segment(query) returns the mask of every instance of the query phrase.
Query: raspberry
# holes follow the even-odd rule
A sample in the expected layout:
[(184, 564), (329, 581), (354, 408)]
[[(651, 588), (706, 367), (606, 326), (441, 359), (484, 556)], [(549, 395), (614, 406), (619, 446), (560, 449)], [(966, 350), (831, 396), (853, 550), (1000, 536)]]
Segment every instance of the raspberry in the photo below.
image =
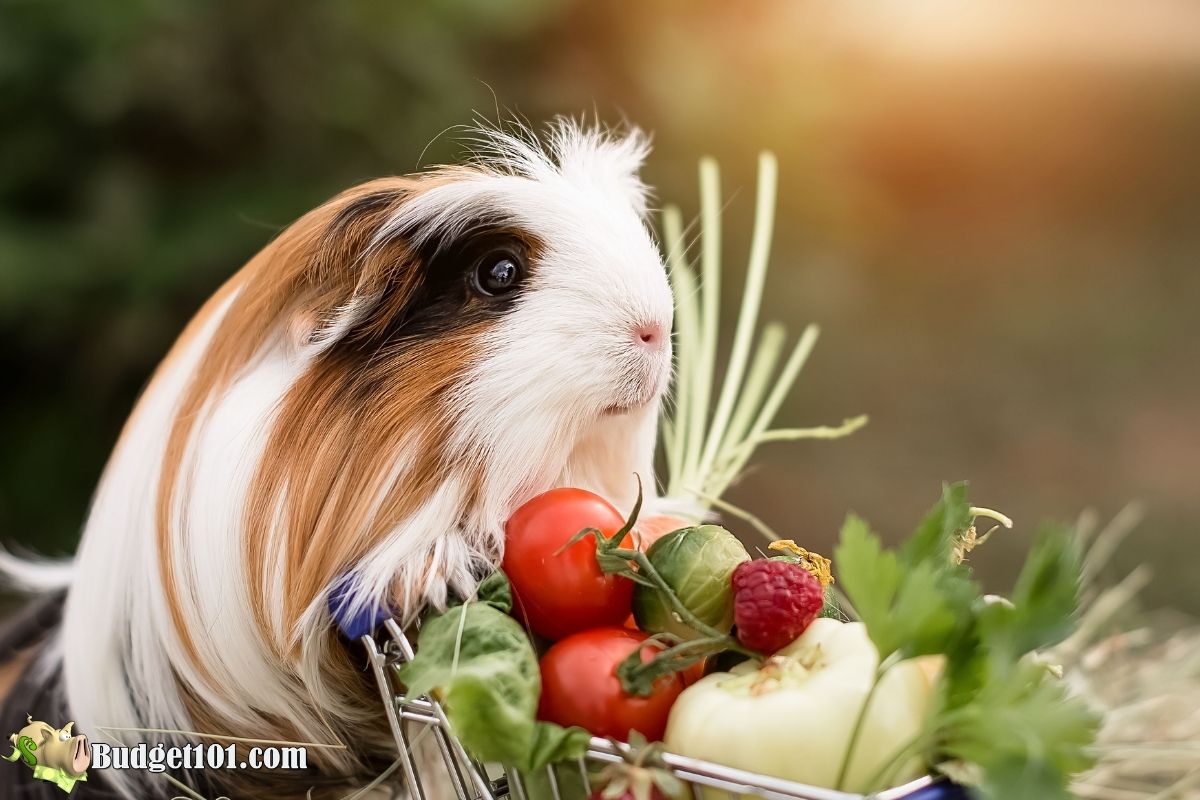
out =
[(738, 640), (747, 647), (766, 655), (772, 654), (797, 639), (819, 614), (824, 604), (823, 590), (819, 581), (800, 565), (783, 561), (759, 559), (740, 563), (733, 572), (734, 614)]

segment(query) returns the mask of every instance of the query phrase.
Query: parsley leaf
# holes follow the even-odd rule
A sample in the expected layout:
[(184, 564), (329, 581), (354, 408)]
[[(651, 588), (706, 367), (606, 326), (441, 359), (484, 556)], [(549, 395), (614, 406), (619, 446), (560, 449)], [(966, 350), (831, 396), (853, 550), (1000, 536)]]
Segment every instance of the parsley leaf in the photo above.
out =
[(1082, 555), (1078, 541), (1061, 527), (1047, 527), (1042, 530), (1031, 549), (1011, 596), (1013, 608), (1008, 631), (991, 631), (989, 638), (994, 647), (1002, 636), (1006, 637), (1014, 653), (1018, 655), (1059, 643), (1074, 630), (1074, 616), (1077, 608), (1081, 573)]
[[(850, 515), (841, 529), (841, 540), (834, 552), (834, 563), (838, 566), (841, 585), (883, 661), (895, 652), (906, 658), (943, 652), (955, 632), (961, 604), (968, 600), (960, 584), (951, 579), (955, 568), (948, 559), (955, 531), (948, 526), (960, 518), (958, 492), (948, 488), (946, 497), (934, 509), (918, 531), (919, 543), (898, 553), (884, 549), (880, 539), (859, 516)], [(961, 505), (966, 509), (966, 494), (961, 493)]]
[(844, 524), (834, 558), (841, 587), (884, 661), (895, 654), (900, 659), (935, 653), (945, 656), (938, 696), (925, 725), (923, 756), (929, 764), (948, 759), (973, 764), (983, 775), (979, 791), (989, 800), (1028, 797), (1050, 800), (1069, 797), (1066, 787), (1072, 774), (1091, 766), (1090, 748), (1100, 721), (1033, 653), (1062, 640), (1071, 631), (1078, 598), (1081, 558), (1078, 542), (1063, 528), (1043, 528), (1029, 553), (1010, 600), (984, 594), (967, 567), (953, 559), (955, 542), (972, 523), (965, 483), (943, 486), (942, 497), (907, 540), (894, 549), (887, 549), (861, 518), (851, 515)]
[(1066, 786), (1070, 775), (1090, 767), (1093, 761), (1088, 751), (1100, 722), (1081, 699), (1069, 695), (1065, 685), (1054, 677), (1044, 665), (1027, 658), (1015, 663), (989, 659), (983, 682), (968, 703), (937, 713), (933, 720), (940, 753), (978, 765), (985, 775), (980, 789), (986, 799), (1005, 800), (1012, 797), (1067, 798)]
[(909, 566), (931, 561), (940, 567), (950, 561), (956, 535), (968, 528), (971, 523), (970, 506), (967, 499), (967, 486), (964, 481), (943, 486), (941, 500), (930, 510), (914, 532), (900, 547), (900, 556)]

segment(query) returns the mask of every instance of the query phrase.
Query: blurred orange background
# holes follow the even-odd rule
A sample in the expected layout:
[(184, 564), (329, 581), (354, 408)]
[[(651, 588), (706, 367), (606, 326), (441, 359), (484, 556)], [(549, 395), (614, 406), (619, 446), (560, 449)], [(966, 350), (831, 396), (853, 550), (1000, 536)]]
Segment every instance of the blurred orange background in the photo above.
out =
[(1200, 611), (1191, 571), (1200, 541), (1200, 272), (1200, 6), (1186, 2), (1041, 3), (653, 2), (626, 4), (559, 1), (312, 4), (172, 1), (115, 8), (10, 2), (0, 7), (0, 366), (10, 378), (0, 406), (0, 534), (45, 551), (70, 550), (100, 469), (140, 386), (198, 304), (289, 220), (351, 182), (457, 157), (453, 126), (515, 110), (537, 124), (555, 113), (586, 113), (652, 130), (656, 149), (645, 172), (660, 199), (697, 214), (696, 160), (716, 155), (723, 169), (727, 311), (731, 320), (749, 241), (756, 152), (768, 148), (779, 156), (781, 194), (764, 317), (785, 320), (794, 334), (813, 320), (824, 334), (779, 422), (806, 426), (867, 412), (872, 423), (845, 441), (763, 445), (753, 470), (728, 496), (783, 533), (827, 554), (844, 513), (856, 509), (888, 535), (907, 533), (947, 480), (970, 479), (974, 502), (1003, 510), (1018, 522), (973, 558), (984, 580), (1005, 587), (1039, 519), (1072, 519), (1087, 506), (1108, 517), (1138, 499), (1147, 517), (1124, 554), (1157, 570), (1147, 602)]

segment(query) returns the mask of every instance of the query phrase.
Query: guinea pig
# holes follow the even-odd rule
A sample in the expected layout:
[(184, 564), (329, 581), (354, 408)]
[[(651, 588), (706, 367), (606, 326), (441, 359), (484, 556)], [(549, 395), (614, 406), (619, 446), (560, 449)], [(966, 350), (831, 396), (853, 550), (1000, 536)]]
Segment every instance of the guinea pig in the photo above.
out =
[[(112, 731), (149, 728), (312, 743), (304, 776), (222, 771), (217, 787), (232, 797), (301, 797), (323, 782), (344, 791), (369, 779), (395, 758), (378, 693), (364, 672), (360, 647), (339, 638), (328, 608), (329, 593), (348, 575), (351, 605), (388, 607), (403, 620), (472, 591), (477, 579), (502, 558), (504, 521), (524, 500), (558, 485), (593, 489), (628, 512), (637, 490), (635, 473), (652, 494), (657, 416), (671, 370), (672, 296), (663, 263), (646, 221), (648, 190), (637, 175), (649, 146), (638, 130), (616, 133), (558, 119), (539, 141), (528, 131), (480, 130), (478, 151), (464, 164), (368, 182), (342, 193), (291, 224), (219, 289), (187, 326), (136, 405), (99, 484), (77, 555), (69, 571), (7, 560), (16, 580), (44, 586), (70, 574), (63, 619), (45, 656), (62, 669), (69, 716), (98, 743), (160, 742), (167, 735)], [(103, 776), (123, 798), (178, 794), (161, 776), (107, 770)]]

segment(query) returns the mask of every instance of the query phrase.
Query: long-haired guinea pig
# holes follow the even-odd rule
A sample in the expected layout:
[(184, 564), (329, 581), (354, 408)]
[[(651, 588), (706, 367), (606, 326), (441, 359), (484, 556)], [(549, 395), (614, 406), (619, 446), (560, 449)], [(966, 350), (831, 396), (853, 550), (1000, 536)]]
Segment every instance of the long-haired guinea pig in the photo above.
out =
[[(664, 266), (645, 221), (647, 190), (637, 175), (648, 145), (639, 132), (614, 134), (559, 120), (538, 143), (526, 132), (485, 131), (486, 146), (466, 164), (373, 181), (348, 190), (295, 221), (220, 288), (185, 329), (134, 409), (100, 482), (77, 556), (69, 568), (6, 561), (18, 582), (68, 590), (61, 623), (8, 702), (14, 714), (57, 719), (55, 702), (96, 742), (125, 743), (168, 739), (127, 729), (162, 729), (332, 745), (308, 750), (309, 771), (301, 776), (244, 771), (175, 772), (175, 778), (238, 797), (302, 797), (326, 781), (344, 793), (395, 759), (380, 700), (357, 645), (340, 639), (328, 608), (329, 595), (347, 574), (353, 604), (388, 607), (403, 619), (472, 590), (478, 577), (502, 557), (504, 520), (525, 500), (556, 485), (573, 485), (599, 492), (628, 512), (636, 492), (635, 473), (649, 490), (659, 402), (669, 379), (673, 302)], [(93, 775), (123, 798), (179, 793), (161, 775), (109, 770)]]

